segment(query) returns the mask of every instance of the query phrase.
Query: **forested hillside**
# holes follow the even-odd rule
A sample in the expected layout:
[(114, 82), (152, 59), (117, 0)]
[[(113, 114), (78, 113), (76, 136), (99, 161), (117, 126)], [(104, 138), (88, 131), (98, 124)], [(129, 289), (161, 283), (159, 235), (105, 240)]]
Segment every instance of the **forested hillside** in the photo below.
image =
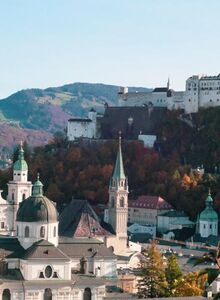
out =
[[(216, 207), (220, 209), (220, 178), (218, 170), (215, 166), (219, 168), (220, 146), (219, 128), (220, 120), (220, 108), (201, 110), (190, 122), (177, 112), (170, 112), (158, 132), (158, 141), (154, 149), (147, 149), (139, 142), (130, 142), (122, 141), (122, 148), (126, 173), (128, 177), (130, 194), (131, 199), (141, 194), (156, 195), (162, 196), (177, 209), (186, 211), (192, 218), (196, 217), (197, 213), (203, 209), (209, 186), (214, 197)], [(37, 172), (40, 172), (46, 195), (57, 203), (59, 207), (73, 198), (87, 199), (92, 203), (108, 203), (108, 187), (117, 153), (117, 141), (81, 142), (72, 145), (58, 136), (52, 143), (45, 146), (35, 148), (33, 154), (26, 150), (26, 157), (30, 170), (30, 179), (35, 180)], [(0, 173), (0, 186), (6, 191), (6, 184), (11, 175), (11, 171), (7, 170)], [(202, 177), (191, 172), (191, 166), (201, 165), (205, 166), (206, 174)]]

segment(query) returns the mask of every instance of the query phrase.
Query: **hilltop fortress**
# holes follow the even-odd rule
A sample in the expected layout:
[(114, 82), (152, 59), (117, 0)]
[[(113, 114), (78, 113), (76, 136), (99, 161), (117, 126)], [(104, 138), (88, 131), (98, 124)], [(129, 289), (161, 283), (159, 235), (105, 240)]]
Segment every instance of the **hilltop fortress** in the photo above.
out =
[(154, 89), (150, 92), (129, 92), (128, 87), (121, 87), (118, 94), (119, 98), (119, 106), (123, 107), (126, 106), (147, 106), (151, 105), (155, 107), (164, 107), (170, 110), (177, 109), (184, 109), (185, 113), (196, 113), (200, 107), (214, 107), (220, 105), (220, 74), (216, 76), (193, 75), (186, 80), (185, 91), (175, 91), (170, 88), (170, 83), (168, 78), (167, 87), (158, 87)]

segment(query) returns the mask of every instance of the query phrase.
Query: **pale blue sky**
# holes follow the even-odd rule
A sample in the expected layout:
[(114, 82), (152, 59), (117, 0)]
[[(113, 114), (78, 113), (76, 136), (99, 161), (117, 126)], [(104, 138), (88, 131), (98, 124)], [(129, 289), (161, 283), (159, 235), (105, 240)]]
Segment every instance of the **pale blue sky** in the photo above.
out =
[(184, 88), (185, 79), (190, 75), (203, 73), (212, 75), (220, 73), (220, 35), (219, 28), (220, 0), (76, 0), (0, 0), (0, 99), (22, 88), (57, 86), (78, 81), (85, 82), (100, 82), (121, 85), (131, 85), (151, 87), (165, 85), (168, 76), (170, 76), (172, 87), (179, 90)]

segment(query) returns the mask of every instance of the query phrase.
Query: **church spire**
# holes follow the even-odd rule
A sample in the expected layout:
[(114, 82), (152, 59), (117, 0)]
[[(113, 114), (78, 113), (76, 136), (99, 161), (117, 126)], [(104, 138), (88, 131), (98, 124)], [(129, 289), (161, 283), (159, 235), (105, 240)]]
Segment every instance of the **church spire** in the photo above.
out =
[(116, 162), (113, 175), (112, 178), (116, 180), (119, 179), (126, 179), (125, 173), (124, 172), (124, 168), (122, 155), (121, 146), (121, 137), (119, 134), (119, 148), (118, 150)]

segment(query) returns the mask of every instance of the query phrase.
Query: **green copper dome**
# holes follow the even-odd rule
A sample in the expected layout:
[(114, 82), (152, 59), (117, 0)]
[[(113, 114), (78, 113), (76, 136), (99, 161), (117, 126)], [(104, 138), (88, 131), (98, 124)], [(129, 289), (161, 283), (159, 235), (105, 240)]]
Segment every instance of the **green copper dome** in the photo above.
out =
[(16, 171), (26, 171), (28, 170), (28, 166), (25, 160), (24, 159), (24, 151), (22, 147), (22, 143), (20, 146), (19, 152), (18, 159), (14, 164), (13, 169)]
[(199, 216), (200, 221), (218, 221), (218, 216), (217, 212), (213, 209), (213, 200), (209, 191), (208, 197), (206, 199), (206, 207), (200, 214), (200, 218)]
[(32, 192), (32, 196), (29, 197), (21, 202), (17, 214), (17, 219), (15, 219), (19, 222), (57, 222), (58, 217), (56, 208), (53, 202), (43, 195), (43, 185), (39, 179), (39, 174), (37, 179), (38, 180), (34, 183)]

